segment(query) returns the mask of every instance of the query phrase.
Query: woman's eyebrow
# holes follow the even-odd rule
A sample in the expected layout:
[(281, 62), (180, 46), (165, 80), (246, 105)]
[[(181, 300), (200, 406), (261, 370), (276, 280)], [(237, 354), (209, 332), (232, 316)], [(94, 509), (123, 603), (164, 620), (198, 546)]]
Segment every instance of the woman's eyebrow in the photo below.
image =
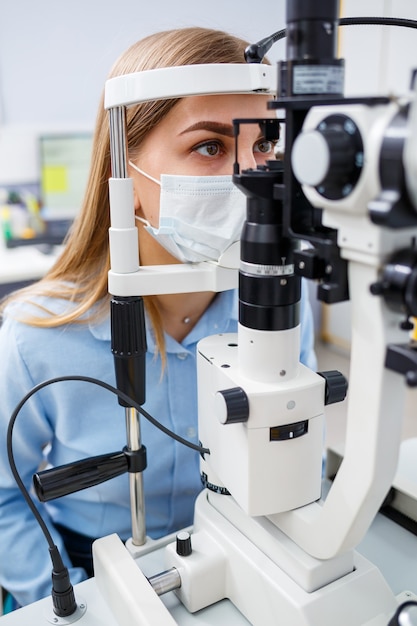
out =
[(230, 137), (234, 137), (234, 132), (232, 124), (229, 124), (212, 121), (206, 121), (202, 120), (195, 123), (185, 129), (180, 133), (181, 135), (190, 132), (198, 130), (204, 130), (217, 133), (223, 135)]

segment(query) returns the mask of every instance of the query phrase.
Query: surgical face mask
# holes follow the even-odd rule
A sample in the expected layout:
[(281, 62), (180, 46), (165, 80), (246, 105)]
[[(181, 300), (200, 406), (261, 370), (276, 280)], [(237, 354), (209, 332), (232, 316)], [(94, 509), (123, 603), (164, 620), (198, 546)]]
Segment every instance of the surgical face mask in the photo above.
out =
[(165, 249), (182, 262), (217, 261), (230, 245), (239, 240), (245, 216), (246, 199), (243, 193), (233, 184), (231, 176), (191, 176), (161, 175), (160, 181), (152, 177), (129, 161), (130, 165), (141, 174), (161, 186), (160, 203), (159, 226), (155, 227), (142, 218), (136, 218), (144, 223), (146, 229)]

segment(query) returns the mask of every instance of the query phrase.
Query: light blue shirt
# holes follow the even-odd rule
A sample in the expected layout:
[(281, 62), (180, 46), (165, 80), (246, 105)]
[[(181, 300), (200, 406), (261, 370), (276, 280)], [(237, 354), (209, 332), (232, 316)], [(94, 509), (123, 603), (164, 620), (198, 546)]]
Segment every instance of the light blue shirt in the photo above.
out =
[[(51, 565), (46, 541), (17, 487), (11, 474), (6, 453), (6, 435), (9, 419), (18, 402), (34, 385), (51, 378), (68, 375), (86, 375), (116, 385), (110, 346), (110, 325), (108, 317), (99, 323), (83, 323), (44, 329), (35, 328), (18, 322), (15, 314), (28, 310), (28, 304), (15, 304), (10, 307), (0, 331), (0, 584), (9, 590), (23, 606), (49, 594), (51, 586)], [(48, 386), (33, 396), (18, 414), (13, 435), (13, 447), (16, 464), (23, 481), (29, 487), (41, 463), (57, 466), (90, 456), (121, 450), (126, 445), (125, 414), (115, 395), (89, 383), (69, 381)], [(155, 356), (155, 344), (152, 332), (147, 330), (146, 410), (170, 429), (190, 441), (198, 443), (197, 424), (196, 345), (202, 337), (222, 332), (235, 332), (237, 328), (237, 295), (235, 290), (219, 294), (206, 312), (181, 344), (166, 336), (167, 362), (165, 372), (161, 376), (161, 359)], [(141, 417), (142, 442), (147, 448), (148, 467), (144, 472), (147, 535), (159, 537), (192, 523), (194, 501), (201, 488), (198, 453), (171, 440)], [(51, 525), (56, 522), (90, 537), (99, 537), (116, 532), (124, 541), (131, 536), (131, 524), (128, 476), (125, 474), (102, 484), (39, 506), (43, 516), (66, 563), (70, 564), (61, 539)], [(313, 321), (307, 298), (303, 296), (301, 310), (301, 361), (315, 370)], [(42, 298), (42, 304), (56, 313), (69, 306), (66, 301)], [(87, 577), (83, 569), (70, 567), (73, 585)]]

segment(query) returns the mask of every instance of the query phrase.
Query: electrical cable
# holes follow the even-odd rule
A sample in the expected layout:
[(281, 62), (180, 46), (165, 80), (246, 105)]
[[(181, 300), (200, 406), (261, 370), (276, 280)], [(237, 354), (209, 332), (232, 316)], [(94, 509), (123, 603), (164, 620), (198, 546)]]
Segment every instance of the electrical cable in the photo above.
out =
[(347, 17), (339, 19), (339, 26), (350, 25), (372, 25), (395, 26), (412, 28), (417, 29), (417, 21), (405, 18), (385, 17)]
[[(338, 19), (338, 26), (357, 25), (374, 25), (407, 27), (417, 29), (417, 21), (405, 18), (383, 17), (350, 17)], [(276, 42), (286, 37), (286, 29), (284, 28), (263, 39), (257, 43), (248, 45), (245, 51), (245, 60), (249, 63), (261, 63), (264, 57), (272, 46)]]

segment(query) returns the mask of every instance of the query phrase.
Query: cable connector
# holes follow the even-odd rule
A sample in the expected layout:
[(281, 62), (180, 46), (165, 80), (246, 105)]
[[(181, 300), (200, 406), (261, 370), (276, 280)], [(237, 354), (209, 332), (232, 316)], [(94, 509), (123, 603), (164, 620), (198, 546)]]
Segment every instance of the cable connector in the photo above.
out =
[(77, 606), (74, 593), (74, 590), (70, 580), (68, 569), (63, 564), (62, 559), (57, 547), (55, 545), (49, 549), (53, 566), (52, 575), (52, 593), (51, 591), (54, 613), (60, 617), (66, 617), (71, 615), (77, 610)]

